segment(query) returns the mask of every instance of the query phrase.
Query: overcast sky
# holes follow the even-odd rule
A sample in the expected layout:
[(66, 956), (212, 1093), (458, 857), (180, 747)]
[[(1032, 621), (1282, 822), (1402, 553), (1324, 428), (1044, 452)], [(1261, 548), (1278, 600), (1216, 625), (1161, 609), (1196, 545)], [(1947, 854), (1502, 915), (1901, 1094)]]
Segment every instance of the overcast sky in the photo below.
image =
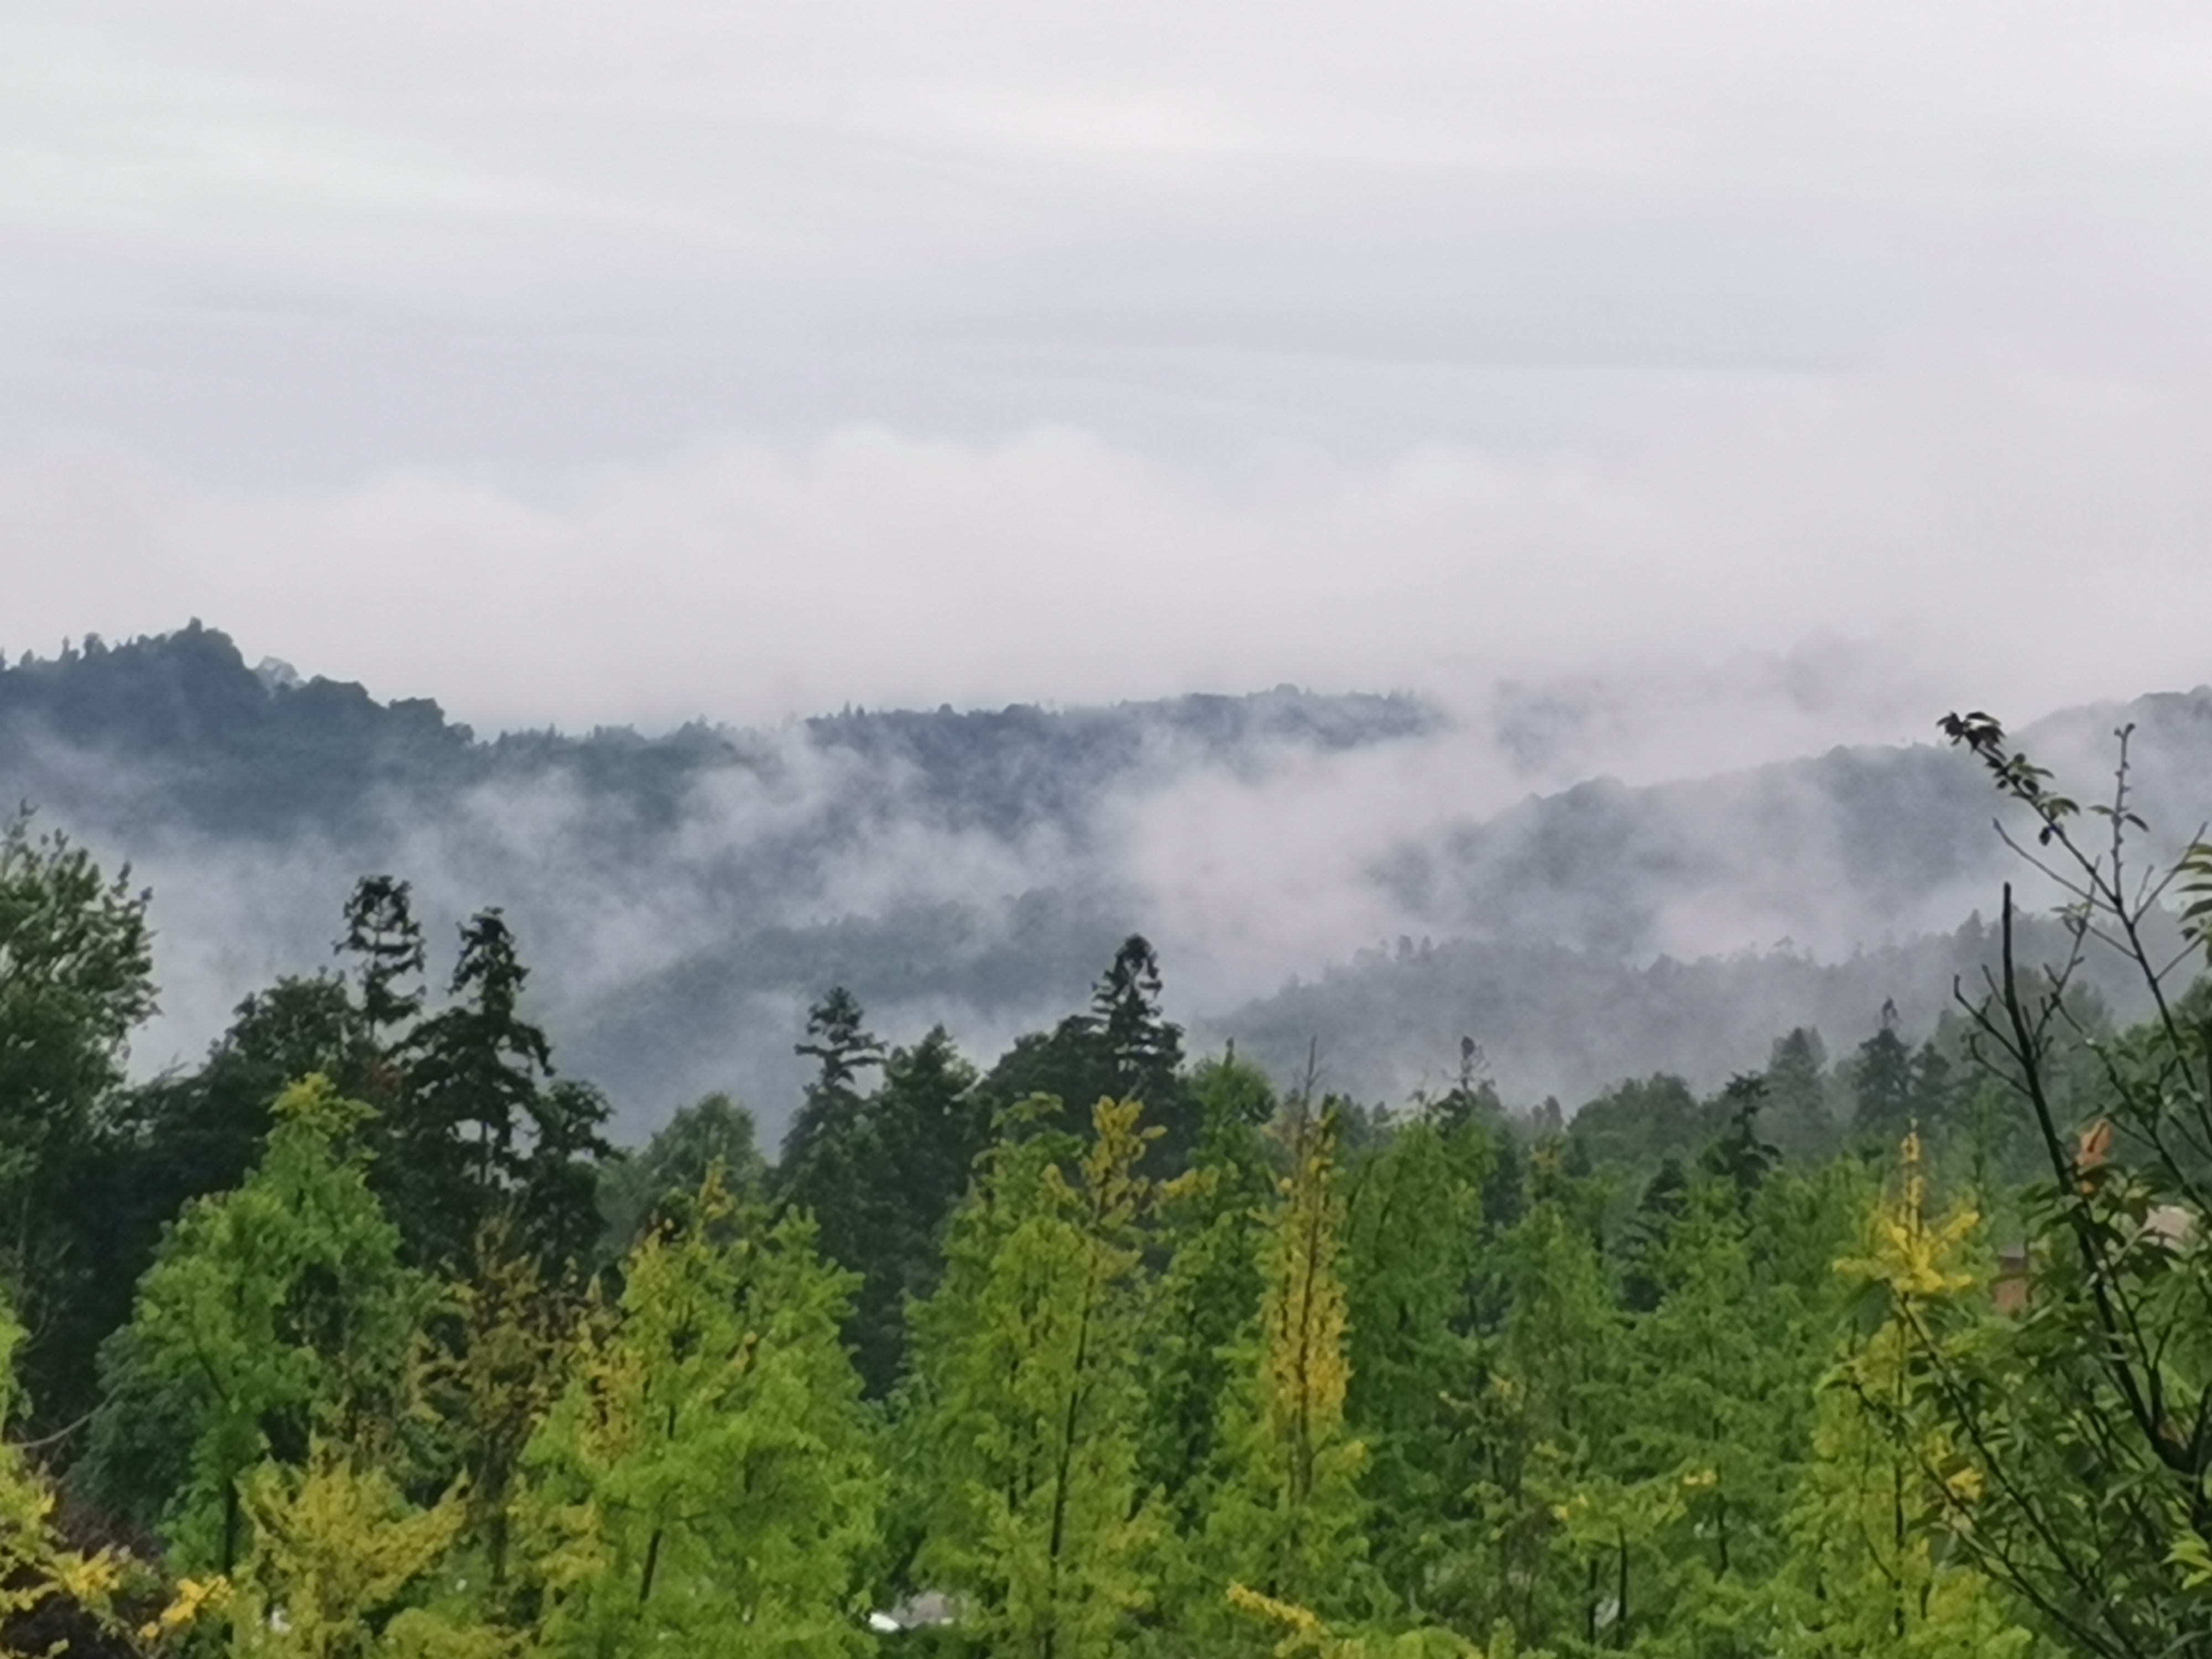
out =
[(840, 703), (1073, 700), (1272, 684), (1431, 688), (1686, 664), (1733, 685), (1818, 661), (1842, 736), (1921, 731), (1949, 698), (2036, 708), (2212, 678), (2212, 9), (2200, 4), (1595, 0), (1118, 0), (1114, 5), (930, 0), (325, 1), (11, 0), (0, 27), (0, 645), (15, 651), (206, 619), (262, 652), (495, 723), (758, 720)]

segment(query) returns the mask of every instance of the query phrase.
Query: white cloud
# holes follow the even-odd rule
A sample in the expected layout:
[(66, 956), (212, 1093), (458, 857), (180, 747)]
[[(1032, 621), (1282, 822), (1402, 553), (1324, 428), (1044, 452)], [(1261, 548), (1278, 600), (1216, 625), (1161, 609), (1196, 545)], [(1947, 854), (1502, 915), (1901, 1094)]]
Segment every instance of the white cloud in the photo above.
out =
[[(603, 468), (550, 497), (422, 470), (331, 491), (218, 492), (119, 462), (58, 463), (0, 473), (0, 539), (30, 554), (13, 576), (8, 644), (46, 646), (93, 623), (110, 635), (161, 629), (196, 613), (310, 671), (362, 679), (381, 696), (433, 695), (482, 724), (762, 720), (836, 705), (1097, 700), (1297, 681), (1322, 687), (1409, 688), (1463, 701), (1502, 679), (1597, 676), (1613, 689), (1824, 638), (1886, 641), (1875, 671), (1820, 677), (1817, 705), (1780, 718), (1799, 740), (1917, 734), (1947, 698), (2004, 703), (2019, 711), (2202, 678), (2197, 625), (2212, 586), (2200, 550), (2212, 502), (2201, 456), (2212, 413), (2193, 389), (1966, 371), (1775, 386), (1765, 398), (1655, 434), (1620, 457), (1522, 455), (1430, 443), (1370, 465), (1293, 452), (1224, 471), (1177, 465), (1063, 428), (974, 444), (855, 427), (805, 446), (712, 439), (657, 464)], [(1742, 758), (1741, 745), (1711, 737), (1698, 759)], [(1780, 675), (1765, 701), (1813, 695)], [(1618, 743), (1598, 763), (1638, 764)]]
[(841, 702), (1079, 699), (1277, 682), (1417, 686), (1464, 699), (1503, 675), (1544, 679), (1875, 637), (1911, 687), (1852, 686), (1837, 736), (1917, 729), (1927, 700), (1982, 696), (2027, 707), (2199, 677), (2185, 618), (2203, 599), (2212, 230), (2197, 208), (2212, 180), (2212, 19), (2180, 4), (1773, 7), (1728, 0), (1365, 6), (1150, 0), (1112, 9), (853, 0), (777, 9), (658, 0), (624, 8), (355, 0), (278, 14), (235, 0), (31, 0), (12, 12), (0, 91), (0, 536), (9, 556), (9, 645), (164, 628), (196, 613), (307, 668), (444, 700), (482, 722), (763, 717)]

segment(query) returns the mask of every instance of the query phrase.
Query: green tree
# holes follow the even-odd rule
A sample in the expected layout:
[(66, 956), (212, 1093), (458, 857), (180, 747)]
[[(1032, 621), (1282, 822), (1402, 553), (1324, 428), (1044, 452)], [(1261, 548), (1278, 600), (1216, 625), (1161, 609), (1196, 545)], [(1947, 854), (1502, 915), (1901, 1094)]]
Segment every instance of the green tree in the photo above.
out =
[(56, 1193), (70, 1219), (69, 1297), (49, 1312), (40, 1376), (46, 1405), (66, 1421), (77, 1421), (96, 1404), (99, 1346), (129, 1317), (134, 1288), (152, 1259), (162, 1231), (190, 1200), (235, 1188), (261, 1155), (270, 1126), (270, 1106), (289, 1084), (311, 1074), (325, 1073), (343, 1091), (351, 1078), (358, 1025), (343, 983), (330, 975), (283, 978), (239, 1003), (231, 1024), (194, 1072), (170, 1073), (110, 1094), (96, 1109), (91, 1141)]
[(1195, 1628), (1213, 1632), (1209, 1651), (1257, 1647), (1222, 1597), (1231, 1584), (1330, 1616), (1357, 1618), (1375, 1612), (1365, 1553), (1367, 1506), (1358, 1487), (1368, 1449), (1348, 1430), (1344, 1414), (1350, 1364), (1342, 1258), (1347, 1226), (1340, 1161), (1341, 1121), (1334, 1109), (1293, 1103), (1285, 1124), (1285, 1174), (1264, 1224), (1261, 1247), (1263, 1284), (1258, 1321), (1242, 1352), (1243, 1372), (1226, 1402), (1221, 1477), (1211, 1497), (1197, 1553), (1202, 1579)]
[(1836, 1144), (1837, 1122), (1828, 1098), (1826, 1049), (1818, 1030), (1797, 1027), (1775, 1041), (1765, 1075), (1767, 1129), (1784, 1153), (1795, 1158), (1813, 1158), (1826, 1152)]
[(1262, 1129), (1276, 1110), (1273, 1089), (1265, 1075), (1232, 1054), (1200, 1066), (1192, 1085), (1202, 1123), (1191, 1166), (1158, 1191), (1158, 1251), (1165, 1257), (1150, 1341), (1146, 1345), (1146, 1425), (1140, 1467), (1144, 1486), (1164, 1493), (1182, 1529), (1196, 1527), (1205, 1502), (1237, 1356), (1235, 1352), (1259, 1307), (1262, 1285), (1259, 1246), (1262, 1215), (1273, 1199), (1273, 1163)]
[[(64, 1382), (82, 1362), (80, 1335), (67, 1316), (83, 1290), (88, 1245), (96, 1245), (98, 1228), (79, 1206), (95, 1152), (94, 1111), (100, 1100), (121, 1081), (127, 1036), (155, 1009), (146, 892), (131, 890), (127, 868), (111, 881), (85, 851), (56, 831), (34, 836), (27, 809), (0, 825), (0, 1269), (16, 1287), (32, 1340), (21, 1360), (34, 1401), (67, 1391)], [(50, 1331), (58, 1339), (51, 1355), (44, 1336)]]
[(710, 1172), (719, 1172), (719, 1188), (742, 1205), (762, 1196), (767, 1170), (759, 1150), (757, 1119), (750, 1109), (719, 1091), (678, 1109), (638, 1152), (615, 1154), (602, 1166), (599, 1201), (604, 1222), (603, 1238), (617, 1255), (625, 1254), (649, 1229), (668, 1222), (680, 1223)]
[(430, 1306), (431, 1287), (401, 1264), (399, 1236), (368, 1188), (360, 1139), (370, 1108), (340, 1098), (325, 1081), (313, 1078), (291, 1089), (276, 1105), (276, 1124), (260, 1163), (237, 1191), (194, 1202), (170, 1231), (139, 1287), (133, 1317), (102, 1350), (106, 1397), (93, 1423), (86, 1474), (93, 1489), (145, 1521), (159, 1521), (179, 1563), (229, 1571), (246, 1547), (240, 1481), (265, 1458), (299, 1465), (314, 1432), (363, 1445), (401, 1425), (414, 1333)]
[(1429, 1112), (1397, 1126), (1352, 1158), (1346, 1277), (1351, 1303), (1349, 1420), (1370, 1452), (1365, 1489), (1373, 1501), (1373, 1561), (1393, 1591), (1408, 1607), (1430, 1601), (1446, 1564), (1460, 1559), (1485, 1522), (1468, 1498), (1483, 1473), (1468, 1401), (1483, 1364), (1478, 1340), (1486, 1251), (1494, 1259), (1499, 1228), (1488, 1206), (1509, 1144), (1502, 1122), (1480, 1115)]
[(1574, 1140), (1586, 1148), (1593, 1163), (1617, 1162), (1647, 1167), (1665, 1156), (1691, 1153), (1706, 1142), (1712, 1127), (1709, 1115), (1682, 1078), (1658, 1073), (1647, 1079), (1632, 1079), (1611, 1089), (1576, 1112), (1570, 1132)]
[(975, 1071), (960, 1055), (949, 1033), (939, 1024), (915, 1045), (893, 1049), (884, 1061), (882, 1083), (866, 1102), (857, 1182), (866, 1222), (852, 1267), (863, 1275), (849, 1333), (869, 1394), (879, 1397), (889, 1394), (905, 1364), (908, 1306), (933, 1292), (942, 1267), (944, 1234), (949, 1218), (966, 1190), (974, 1163), (987, 1140), (988, 1127), (975, 1100)]
[(562, 1388), (583, 1309), (578, 1280), (570, 1274), (553, 1275), (507, 1215), (495, 1214), (481, 1228), (471, 1270), (448, 1290), (447, 1305), (429, 1329), (421, 1389), (434, 1443), (420, 1460), (458, 1487), (486, 1605), (495, 1615), (507, 1616), (514, 1516), (524, 1454)]
[(1169, 1173), (1182, 1168), (1195, 1145), (1200, 1124), (1182, 1073), (1184, 1059), (1182, 1027), (1165, 1018), (1162, 1003), (1163, 980), (1157, 951), (1143, 935), (1133, 933), (1124, 941), (1094, 988), (1090, 1014), (1112, 1077), (1108, 1092), (1116, 1098), (1140, 1101), (1163, 1134), (1154, 1158)]
[(362, 876), (349, 896), (344, 908), (345, 933), (336, 946), (337, 952), (353, 957), (359, 987), (358, 1006), (365, 1060), (364, 1096), (389, 1109), (398, 1102), (403, 1082), (396, 1059), (409, 1030), (423, 1012), (425, 993), (421, 981), (428, 962), (421, 927), (413, 916), (410, 884), (386, 873)]
[(1955, 1126), (1960, 1115), (1960, 1084), (1952, 1060), (1931, 1038), (1913, 1053), (1909, 1079), (1910, 1113), (1912, 1121), (1921, 1126), (1923, 1134), (1933, 1136), (1948, 1132)]
[(1914, 1054), (1897, 1033), (1894, 1006), (1885, 1005), (1883, 1021), (1875, 1035), (1860, 1046), (1847, 1071), (1854, 1103), (1853, 1127), (1856, 1131), (1884, 1145), (1893, 1145), (1912, 1128), (1917, 1097)]
[(786, 1200), (811, 1212), (816, 1219), (824, 1255), (849, 1268), (861, 1259), (869, 1208), (864, 1178), (872, 1161), (866, 1144), (871, 1130), (860, 1077), (883, 1064), (883, 1045), (866, 1027), (864, 1011), (849, 991), (837, 986), (809, 1010), (807, 1041), (794, 1046), (796, 1053), (816, 1060), (818, 1069), (786, 1136), (776, 1174), (776, 1187)]
[(882, 1483), (857, 1378), (838, 1337), (852, 1279), (818, 1259), (811, 1222), (795, 1213), (764, 1231), (759, 1215), (736, 1212), (711, 1176), (680, 1231), (647, 1233), (624, 1261), (620, 1296), (588, 1325), (565, 1389), (526, 1453), (534, 1563), (544, 1600), (536, 1650), (550, 1656), (783, 1656), (863, 1650), (865, 1568), (875, 1547)]
[(379, 1168), (380, 1182), (419, 1261), (452, 1264), (467, 1261), (478, 1230), (495, 1210), (512, 1206), (550, 1264), (587, 1257), (598, 1237), (597, 1165), (611, 1152), (600, 1133), (609, 1114), (605, 1101), (587, 1086), (551, 1084), (550, 1046), (543, 1030), (523, 1018), (520, 1003), (529, 975), (501, 913), (495, 907), (477, 913), (461, 930), (461, 949), (449, 983), (450, 1004), (412, 1029), (404, 1050), (404, 1085)]
[(386, 1469), (318, 1436), (298, 1466), (265, 1462), (242, 1483), (242, 1504), (253, 1541), (222, 1603), (236, 1659), (497, 1659), (506, 1650), (496, 1632), (476, 1618), (447, 1571), (466, 1515), (460, 1495), (451, 1491), (426, 1507), (412, 1503)]
[[(1090, 1659), (1122, 1650), (1152, 1592), (1145, 1563), (1158, 1528), (1137, 1474), (1144, 1395), (1138, 1367), (1147, 1297), (1143, 1223), (1154, 1195), (1139, 1167), (1149, 1139), (1136, 1103), (1099, 1102), (1087, 1146), (1056, 1131), (1006, 1135), (986, 1155), (975, 1184), (953, 1220), (945, 1279), (918, 1314), (919, 1401), (906, 1428), (927, 1535), (915, 1567), (923, 1582), (953, 1591), (963, 1603), (963, 1627), (988, 1654), (1036, 1659)], [(1025, 1109), (1030, 1121), (1058, 1115), (1059, 1103), (1045, 1099)]]
[(1163, 1134), (1154, 1160), (1164, 1178), (1182, 1170), (1199, 1132), (1198, 1112), (1182, 1074), (1182, 1031), (1164, 1018), (1161, 1000), (1162, 981), (1157, 952), (1142, 935), (1130, 935), (1095, 983), (1089, 1008), (1064, 1019), (1049, 1032), (1020, 1036), (979, 1085), (979, 1098), (988, 1110), (1000, 1114), (1026, 1100), (1050, 1096), (1079, 1119), (1083, 1103), (1107, 1097), (1139, 1100)]
[(1595, 1231), (1582, 1208), (1585, 1195), (1563, 1168), (1559, 1145), (1539, 1146), (1530, 1161), (1527, 1210), (1496, 1242), (1499, 1315), (1484, 1333), (1480, 1368), (1469, 1376), (1463, 1401), (1479, 1463), (1468, 1494), (1478, 1519), (1457, 1554), (1439, 1566), (1431, 1594), (1435, 1607), (1461, 1631), (1486, 1631), (1501, 1620), (1527, 1641), (1578, 1638), (1595, 1646), (1612, 1626), (1607, 1603), (1620, 1604), (1606, 1570), (1619, 1564), (1603, 1510), (1594, 1525), (1583, 1499), (1601, 1472), (1594, 1453), (1614, 1434), (1625, 1322), (1610, 1297)]
[(1927, 1364), (1921, 1341), (1931, 1322), (1988, 1318), (1987, 1267), (1975, 1249), (1978, 1215), (1963, 1204), (1938, 1214), (1929, 1199), (1917, 1136), (1907, 1135), (1900, 1178), (1870, 1214), (1862, 1253), (1838, 1264), (1864, 1291), (1877, 1324), (1869, 1336), (1854, 1340), (1821, 1389), (1811, 1453), (1791, 1522), (1797, 1537), (1798, 1591), (1783, 1626), (1781, 1648), (1786, 1655), (1893, 1654), (1905, 1659), (1990, 1659), (2028, 1652), (2035, 1643), (1997, 1587), (1974, 1565), (1966, 1534), (1984, 1479), (1939, 1401), (1942, 1378)]
[(1725, 1179), (1735, 1189), (1740, 1204), (1748, 1204), (1781, 1158), (1781, 1150), (1763, 1139), (1759, 1120), (1767, 1105), (1768, 1086), (1765, 1074), (1738, 1074), (1729, 1079), (1717, 1103), (1726, 1115), (1720, 1134), (1700, 1153), (1699, 1164), (1704, 1170)]
[[(1945, 732), (1981, 761), (2031, 840), (2007, 837), (2063, 891), (2068, 951), (2040, 970), (2021, 961), (2010, 887), (2004, 891), (1998, 958), (1984, 999), (1968, 1008), (1978, 1054), (2042, 1151), (2045, 1180), (2030, 1194), (2025, 1305), (2013, 1319), (1991, 1319), (1972, 1303), (1932, 1297), (1901, 1303), (1899, 1342), (1931, 1386), (1911, 1397), (1921, 1410), (1884, 1417), (1893, 1449), (1923, 1463), (1931, 1433), (1962, 1467), (1930, 1468), (1925, 1487), (1950, 1505), (1950, 1531), (1984, 1573), (2009, 1588), (2071, 1650), (2110, 1659), (2212, 1654), (2212, 1254), (2198, 1247), (2212, 1159), (2212, 1001), (2169, 983), (2174, 956), (2161, 932), (2176, 922), (2198, 961), (2212, 945), (2212, 848), (2192, 847), (2176, 866), (2142, 867), (2128, 727), (2120, 730), (2112, 795), (2085, 813), (1984, 714), (1948, 717)], [(2107, 951), (2138, 983), (2152, 1015), (2139, 1029), (2119, 1033), (2084, 1015), (2075, 978), (2091, 951)], [(2184, 900), (2178, 919), (2160, 911), (2175, 892)]]
[(1807, 1457), (1814, 1382), (1829, 1362), (1840, 1316), (1832, 1261), (1847, 1241), (1842, 1223), (1856, 1220), (1850, 1166), (1811, 1180), (1786, 1171), (1761, 1184), (1748, 1203), (1724, 1172), (1687, 1173), (1666, 1206), (1666, 1224), (1648, 1235), (1628, 1284), (1641, 1280), (1649, 1294), (1634, 1300), (1603, 1414), (1611, 1425), (1570, 1512), (1583, 1549), (1608, 1564), (1605, 1632), (1610, 1646), (1711, 1659), (1747, 1659), (1772, 1651), (1778, 1627), (1772, 1604), (1788, 1555), (1784, 1522), (1790, 1492)]

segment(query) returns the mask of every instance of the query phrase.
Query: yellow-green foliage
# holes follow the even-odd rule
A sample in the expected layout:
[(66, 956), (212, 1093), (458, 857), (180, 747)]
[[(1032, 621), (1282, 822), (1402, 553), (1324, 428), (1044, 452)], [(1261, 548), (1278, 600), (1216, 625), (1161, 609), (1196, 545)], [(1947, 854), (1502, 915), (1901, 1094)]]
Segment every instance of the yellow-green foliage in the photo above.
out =
[(1305, 1607), (1237, 1586), (1229, 1593), (1231, 1607), (1273, 1640), (1268, 1651), (1277, 1659), (1551, 1659), (1546, 1651), (1521, 1648), (1510, 1627), (1502, 1623), (1494, 1627), (1488, 1641), (1480, 1647), (1451, 1632), (1427, 1627), (1391, 1633), (1344, 1632)]
[(423, 1510), (410, 1503), (385, 1471), (359, 1466), (343, 1447), (319, 1439), (301, 1468), (264, 1462), (241, 1486), (254, 1540), (225, 1601), (235, 1659), (487, 1659), (501, 1650), (498, 1640), (454, 1605), (460, 1600), (447, 1569), (467, 1514), (457, 1492)]
[(757, 1216), (737, 1213), (712, 1176), (680, 1231), (648, 1235), (623, 1262), (620, 1297), (592, 1316), (572, 1360), (568, 1383), (525, 1455), (524, 1553), (544, 1594), (538, 1650), (548, 1656), (684, 1656), (686, 1659), (832, 1654), (864, 1646), (863, 1567), (876, 1539), (881, 1485), (857, 1376), (838, 1337), (853, 1281), (817, 1257), (811, 1222), (793, 1216), (769, 1229)]
[(63, 1547), (51, 1524), (55, 1499), (52, 1487), (18, 1448), (3, 1438), (17, 1418), (20, 1401), (15, 1380), (14, 1358), (25, 1335), (10, 1307), (0, 1300), (0, 1626), (38, 1609), (52, 1600), (76, 1602), (96, 1616), (104, 1613), (118, 1580), (118, 1562), (106, 1552), (88, 1554)]
[(1141, 1225), (1152, 1191), (1138, 1168), (1148, 1140), (1136, 1103), (1099, 1102), (1089, 1144), (1079, 1148), (1066, 1136), (1036, 1134), (1001, 1142), (955, 1221), (945, 1282), (920, 1316), (923, 1402), (909, 1427), (930, 1526), (918, 1565), (928, 1581), (961, 1597), (963, 1629), (989, 1654), (1091, 1658), (1119, 1650), (1152, 1594), (1144, 1559), (1156, 1534), (1152, 1506), (1135, 1478), (1142, 1395), (1138, 1369), (1146, 1286)]
[[(1340, 1125), (1334, 1109), (1316, 1113), (1300, 1106), (1287, 1123), (1288, 1168), (1262, 1232), (1263, 1291), (1255, 1328), (1244, 1350), (1245, 1376), (1229, 1401), (1223, 1471), (1197, 1550), (1201, 1578), (1212, 1583), (1200, 1596), (1197, 1612), (1214, 1608), (1227, 1585), (1338, 1615), (1367, 1611), (1363, 1505), (1357, 1485), (1365, 1448), (1346, 1431), (1344, 1412), (1348, 1380), (1346, 1301), (1340, 1262), (1346, 1223), (1339, 1162)], [(1241, 1628), (1215, 1618), (1199, 1621), (1227, 1641)]]
[(399, 1236), (370, 1191), (355, 1134), (371, 1109), (341, 1097), (324, 1079), (315, 1077), (289, 1089), (275, 1105), (276, 1123), (261, 1160), (238, 1190), (194, 1203), (170, 1231), (140, 1285), (131, 1321), (102, 1353), (110, 1395), (94, 1425), (91, 1458), (95, 1477), (125, 1468), (152, 1442), (184, 1468), (162, 1521), (181, 1565), (228, 1571), (250, 1545), (239, 1482), (282, 1442), (296, 1454), (313, 1431), (350, 1442), (392, 1431), (400, 1419), (414, 1330), (429, 1303), (430, 1285), (401, 1265)]
[(437, 1342), (426, 1344), (425, 1391), (432, 1406), (441, 1466), (456, 1470), (465, 1481), (471, 1538), (488, 1594), (501, 1590), (507, 1581), (514, 1498), (523, 1453), (563, 1385), (563, 1367), (570, 1358), (579, 1299), (572, 1283), (550, 1278), (507, 1217), (500, 1215), (479, 1230), (473, 1273), (450, 1290), (453, 1318)]
[(1963, 1298), (1986, 1300), (1987, 1277), (1974, 1258), (1978, 1216), (1965, 1203), (1933, 1212), (1917, 1136), (1905, 1140), (1901, 1176), (1869, 1215), (1863, 1252), (1837, 1264), (1882, 1310), (1880, 1324), (1849, 1347), (1819, 1392), (1813, 1454), (1791, 1527), (1798, 1542), (1796, 1594), (1784, 1604), (1783, 1650), (1813, 1659), (1842, 1656), (1897, 1656), (1899, 1659), (1999, 1659), (2031, 1651), (2035, 1643), (1961, 1547), (1981, 1479), (1932, 1402), (1942, 1380), (1929, 1367), (1930, 1315)]

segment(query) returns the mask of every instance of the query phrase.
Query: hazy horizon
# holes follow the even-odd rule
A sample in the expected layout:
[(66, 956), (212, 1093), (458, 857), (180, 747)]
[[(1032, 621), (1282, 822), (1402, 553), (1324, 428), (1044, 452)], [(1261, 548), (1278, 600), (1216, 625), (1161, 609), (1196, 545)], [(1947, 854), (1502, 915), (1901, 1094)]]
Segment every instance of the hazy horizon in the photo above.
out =
[(234, 0), (167, 6), (37, 0), (11, 14), (0, 80), (0, 544), (10, 549), (9, 649), (216, 621), (249, 647), (395, 696), (430, 696), (479, 726), (775, 720), (836, 706), (1088, 702), (1278, 684), (1413, 690), (1467, 707), (1499, 681), (1781, 684), (1804, 658), (1854, 662), (1820, 693), (1836, 740), (1912, 737), (1954, 702), (2036, 711), (2206, 678), (2192, 619), (2212, 598), (2212, 359), (2201, 298), (2212, 271), (2212, 107), (2197, 94), (2212, 21), (2180, 5), (1767, 12), (1717, 2), (1255, 11), (1225, 0), (1082, 16), (981, 3), (921, 13), (866, 0), (782, 15), (659, 0), (623, 14), (343, 3), (277, 21)]

